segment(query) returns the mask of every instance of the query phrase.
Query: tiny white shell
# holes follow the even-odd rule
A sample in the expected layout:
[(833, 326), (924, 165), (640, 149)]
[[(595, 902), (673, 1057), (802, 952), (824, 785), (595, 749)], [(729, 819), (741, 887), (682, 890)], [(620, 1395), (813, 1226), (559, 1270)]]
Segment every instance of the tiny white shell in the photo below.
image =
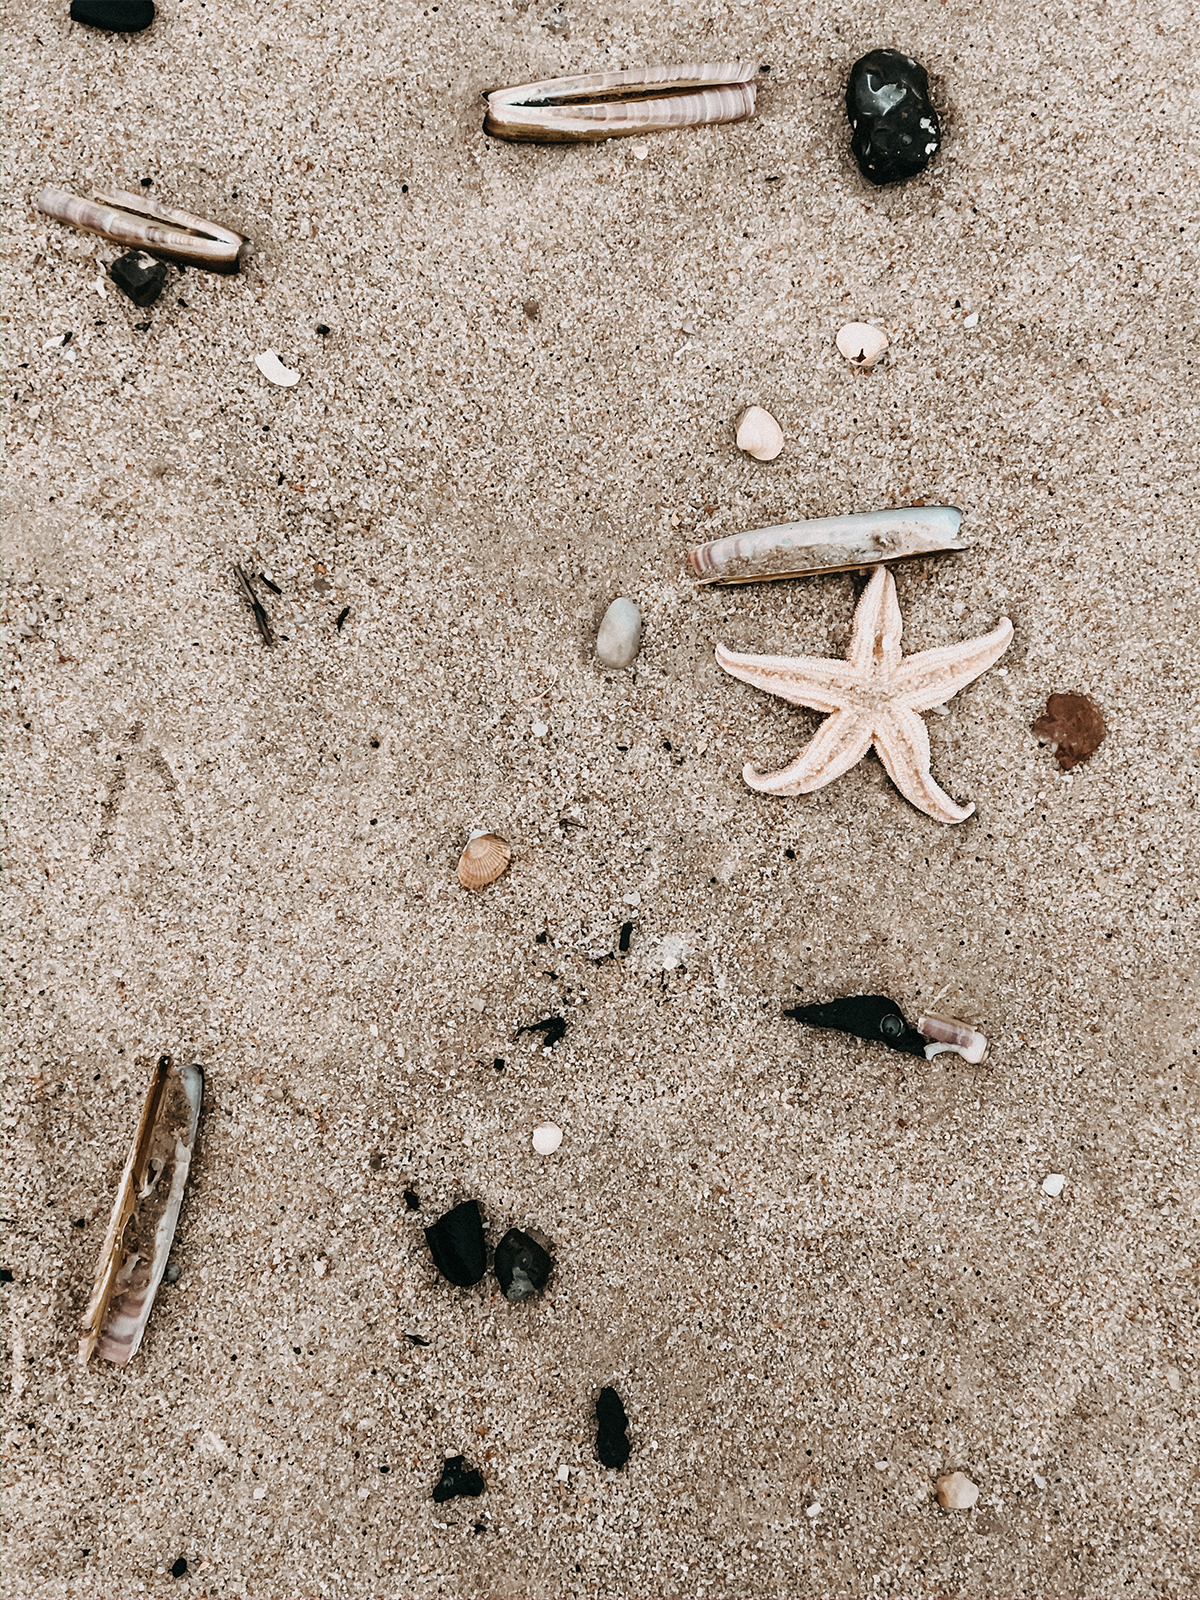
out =
[(469, 840), (460, 857), (457, 869), (457, 876), (464, 887), (472, 889), (482, 888), (494, 881), (504, 872), (511, 860), (511, 849), (504, 839), (494, 833), (482, 833), (474, 836)]
[(301, 375), (299, 371), (287, 368), (272, 348), (255, 357), (256, 364), (265, 378), (276, 386), (291, 387), (299, 381)]
[(552, 1154), (558, 1150), (563, 1140), (562, 1130), (552, 1123), (545, 1123), (535, 1129), (532, 1138), (533, 1148), (537, 1154), (545, 1156)]
[(884, 330), (856, 321), (842, 327), (836, 337), (837, 347), (842, 356), (856, 366), (865, 369), (873, 367), (888, 348), (889, 340)]
[(1053, 1198), (1058, 1198), (1062, 1193), (1066, 1184), (1066, 1179), (1064, 1175), (1055, 1173), (1047, 1176), (1043, 1181), (1041, 1187), (1046, 1194)]
[(957, 1471), (937, 1478), (936, 1486), (938, 1503), (946, 1510), (970, 1510), (979, 1499), (979, 1488), (964, 1473)]
[(775, 459), (781, 453), (784, 443), (784, 436), (780, 425), (770, 413), (758, 406), (751, 406), (742, 414), (737, 426), (736, 439), (737, 447), (757, 460), (768, 461)]

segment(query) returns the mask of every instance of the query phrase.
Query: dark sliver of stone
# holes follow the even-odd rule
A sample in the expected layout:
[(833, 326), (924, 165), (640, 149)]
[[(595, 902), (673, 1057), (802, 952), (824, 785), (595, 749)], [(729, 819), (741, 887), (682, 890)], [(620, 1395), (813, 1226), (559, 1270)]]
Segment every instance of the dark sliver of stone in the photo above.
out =
[(482, 1222), (477, 1201), (472, 1199), (462, 1202), (424, 1231), (435, 1266), (451, 1282), (462, 1287), (472, 1286), (482, 1278), (486, 1269), (486, 1250)]
[(102, 30), (116, 32), (135, 32), (144, 30), (154, 21), (155, 7), (151, 0), (72, 0), (70, 11), (71, 20)]
[(431, 1492), (434, 1503), (443, 1503), (453, 1498), (464, 1496), (477, 1497), (485, 1491), (485, 1483), (481, 1473), (466, 1467), (463, 1456), (445, 1459), (440, 1480)]
[(864, 177), (873, 184), (882, 185), (909, 179), (923, 170), (940, 147), (941, 137), (938, 116), (930, 98), (927, 71), (910, 57), (895, 49), (876, 49), (860, 59), (852, 68), (846, 92), (847, 113), (852, 129), (851, 150)]
[(516, 1037), (532, 1032), (541, 1032), (543, 1036), (543, 1048), (553, 1048), (564, 1036), (568, 1025), (563, 1017), (551, 1017), (524, 1026), (518, 1029)]
[(887, 997), (878, 995), (863, 995), (839, 999), (825, 1004), (813, 1004), (785, 1010), (782, 1014), (811, 1026), (841, 1030), (865, 1040), (882, 1043), (901, 1052), (924, 1057), (927, 1040), (909, 1026), (896, 1004)]
[(166, 282), (167, 272), (165, 264), (143, 251), (130, 251), (114, 260), (108, 268), (109, 277), (137, 306), (144, 307), (154, 303), (159, 297)]
[(602, 1388), (596, 1402), (597, 1435), (596, 1444), (597, 1455), (604, 1466), (618, 1470), (625, 1465), (631, 1452), (631, 1446), (627, 1436), (628, 1420), (622, 1401), (614, 1389), (606, 1386)]
[(1057, 762), (1061, 769), (1069, 771), (1092, 755), (1106, 737), (1107, 727), (1099, 710), (1085, 695), (1054, 693), (1048, 697), (1046, 711), (1030, 728), (1034, 736), (1051, 744)]
[(503, 1292), (509, 1301), (515, 1303), (528, 1299), (545, 1287), (553, 1266), (552, 1257), (532, 1237), (515, 1228), (507, 1232), (496, 1249), (494, 1260), (494, 1270)]

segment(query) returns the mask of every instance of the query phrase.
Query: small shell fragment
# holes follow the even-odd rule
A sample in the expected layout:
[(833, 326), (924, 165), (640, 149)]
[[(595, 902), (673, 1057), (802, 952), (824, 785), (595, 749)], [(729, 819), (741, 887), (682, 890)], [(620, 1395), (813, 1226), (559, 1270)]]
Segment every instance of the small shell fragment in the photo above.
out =
[(532, 1138), (533, 1149), (537, 1154), (545, 1156), (555, 1153), (561, 1145), (563, 1140), (563, 1131), (555, 1125), (550, 1123), (545, 1123), (535, 1129)]
[(1066, 1184), (1066, 1179), (1063, 1174), (1049, 1174), (1043, 1181), (1041, 1186), (1044, 1192), (1051, 1198), (1057, 1198), (1061, 1196)]
[(979, 1488), (964, 1473), (956, 1471), (938, 1478), (936, 1484), (938, 1504), (946, 1510), (968, 1510), (974, 1507), (979, 1497)]
[(926, 1058), (931, 1060), (939, 1054), (948, 1051), (955, 1053), (971, 1064), (980, 1064), (986, 1055), (989, 1047), (986, 1037), (966, 1024), (955, 1019), (923, 1014), (918, 1018), (917, 1031), (932, 1042), (925, 1047)]
[(465, 888), (476, 889), (484, 887), (496, 880), (505, 871), (511, 860), (511, 848), (504, 839), (494, 833), (481, 833), (473, 836), (468, 842), (459, 860), (457, 873), (460, 882)]
[(299, 371), (286, 367), (273, 349), (269, 349), (255, 357), (256, 364), (262, 374), (269, 382), (282, 387), (293, 387), (299, 380), (301, 375)]
[(774, 460), (783, 449), (784, 435), (780, 425), (770, 413), (758, 406), (750, 406), (742, 415), (737, 425), (736, 440), (738, 448), (755, 459), (766, 462)]
[(963, 513), (951, 505), (895, 508), (774, 525), (715, 540), (689, 552), (688, 561), (695, 576), (703, 583), (731, 585), (855, 569), (923, 554), (968, 548), (956, 537)]
[(837, 348), (843, 357), (857, 367), (868, 370), (876, 364), (889, 347), (889, 338), (883, 330), (861, 322), (854, 322), (841, 327), (836, 337)]

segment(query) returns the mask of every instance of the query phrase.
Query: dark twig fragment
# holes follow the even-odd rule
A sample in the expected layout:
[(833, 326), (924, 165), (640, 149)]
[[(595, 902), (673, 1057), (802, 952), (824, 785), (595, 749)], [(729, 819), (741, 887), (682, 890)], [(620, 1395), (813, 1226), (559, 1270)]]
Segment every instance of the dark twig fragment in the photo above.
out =
[(350, 606), (346, 605), (339, 613), (336, 620), (336, 629), (340, 632), (350, 612)]
[(256, 625), (265, 646), (269, 648), (275, 643), (274, 635), (266, 612), (252, 590), (248, 578), (240, 566), (235, 564), (233, 569), (244, 596), (251, 607)]
[(526, 1033), (539, 1032), (543, 1033), (543, 1048), (549, 1049), (558, 1043), (565, 1035), (567, 1023), (565, 1018), (554, 1016), (523, 1026), (517, 1030), (516, 1039)]

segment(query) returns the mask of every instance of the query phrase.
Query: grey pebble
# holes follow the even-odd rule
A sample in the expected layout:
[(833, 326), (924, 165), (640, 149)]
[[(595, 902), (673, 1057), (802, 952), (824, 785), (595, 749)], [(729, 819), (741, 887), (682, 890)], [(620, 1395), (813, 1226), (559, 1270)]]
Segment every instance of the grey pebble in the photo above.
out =
[(636, 656), (641, 644), (642, 624), (639, 610), (633, 602), (625, 598), (617, 598), (611, 603), (600, 625), (596, 646), (597, 658), (601, 665), (613, 669), (620, 669), (628, 666)]

